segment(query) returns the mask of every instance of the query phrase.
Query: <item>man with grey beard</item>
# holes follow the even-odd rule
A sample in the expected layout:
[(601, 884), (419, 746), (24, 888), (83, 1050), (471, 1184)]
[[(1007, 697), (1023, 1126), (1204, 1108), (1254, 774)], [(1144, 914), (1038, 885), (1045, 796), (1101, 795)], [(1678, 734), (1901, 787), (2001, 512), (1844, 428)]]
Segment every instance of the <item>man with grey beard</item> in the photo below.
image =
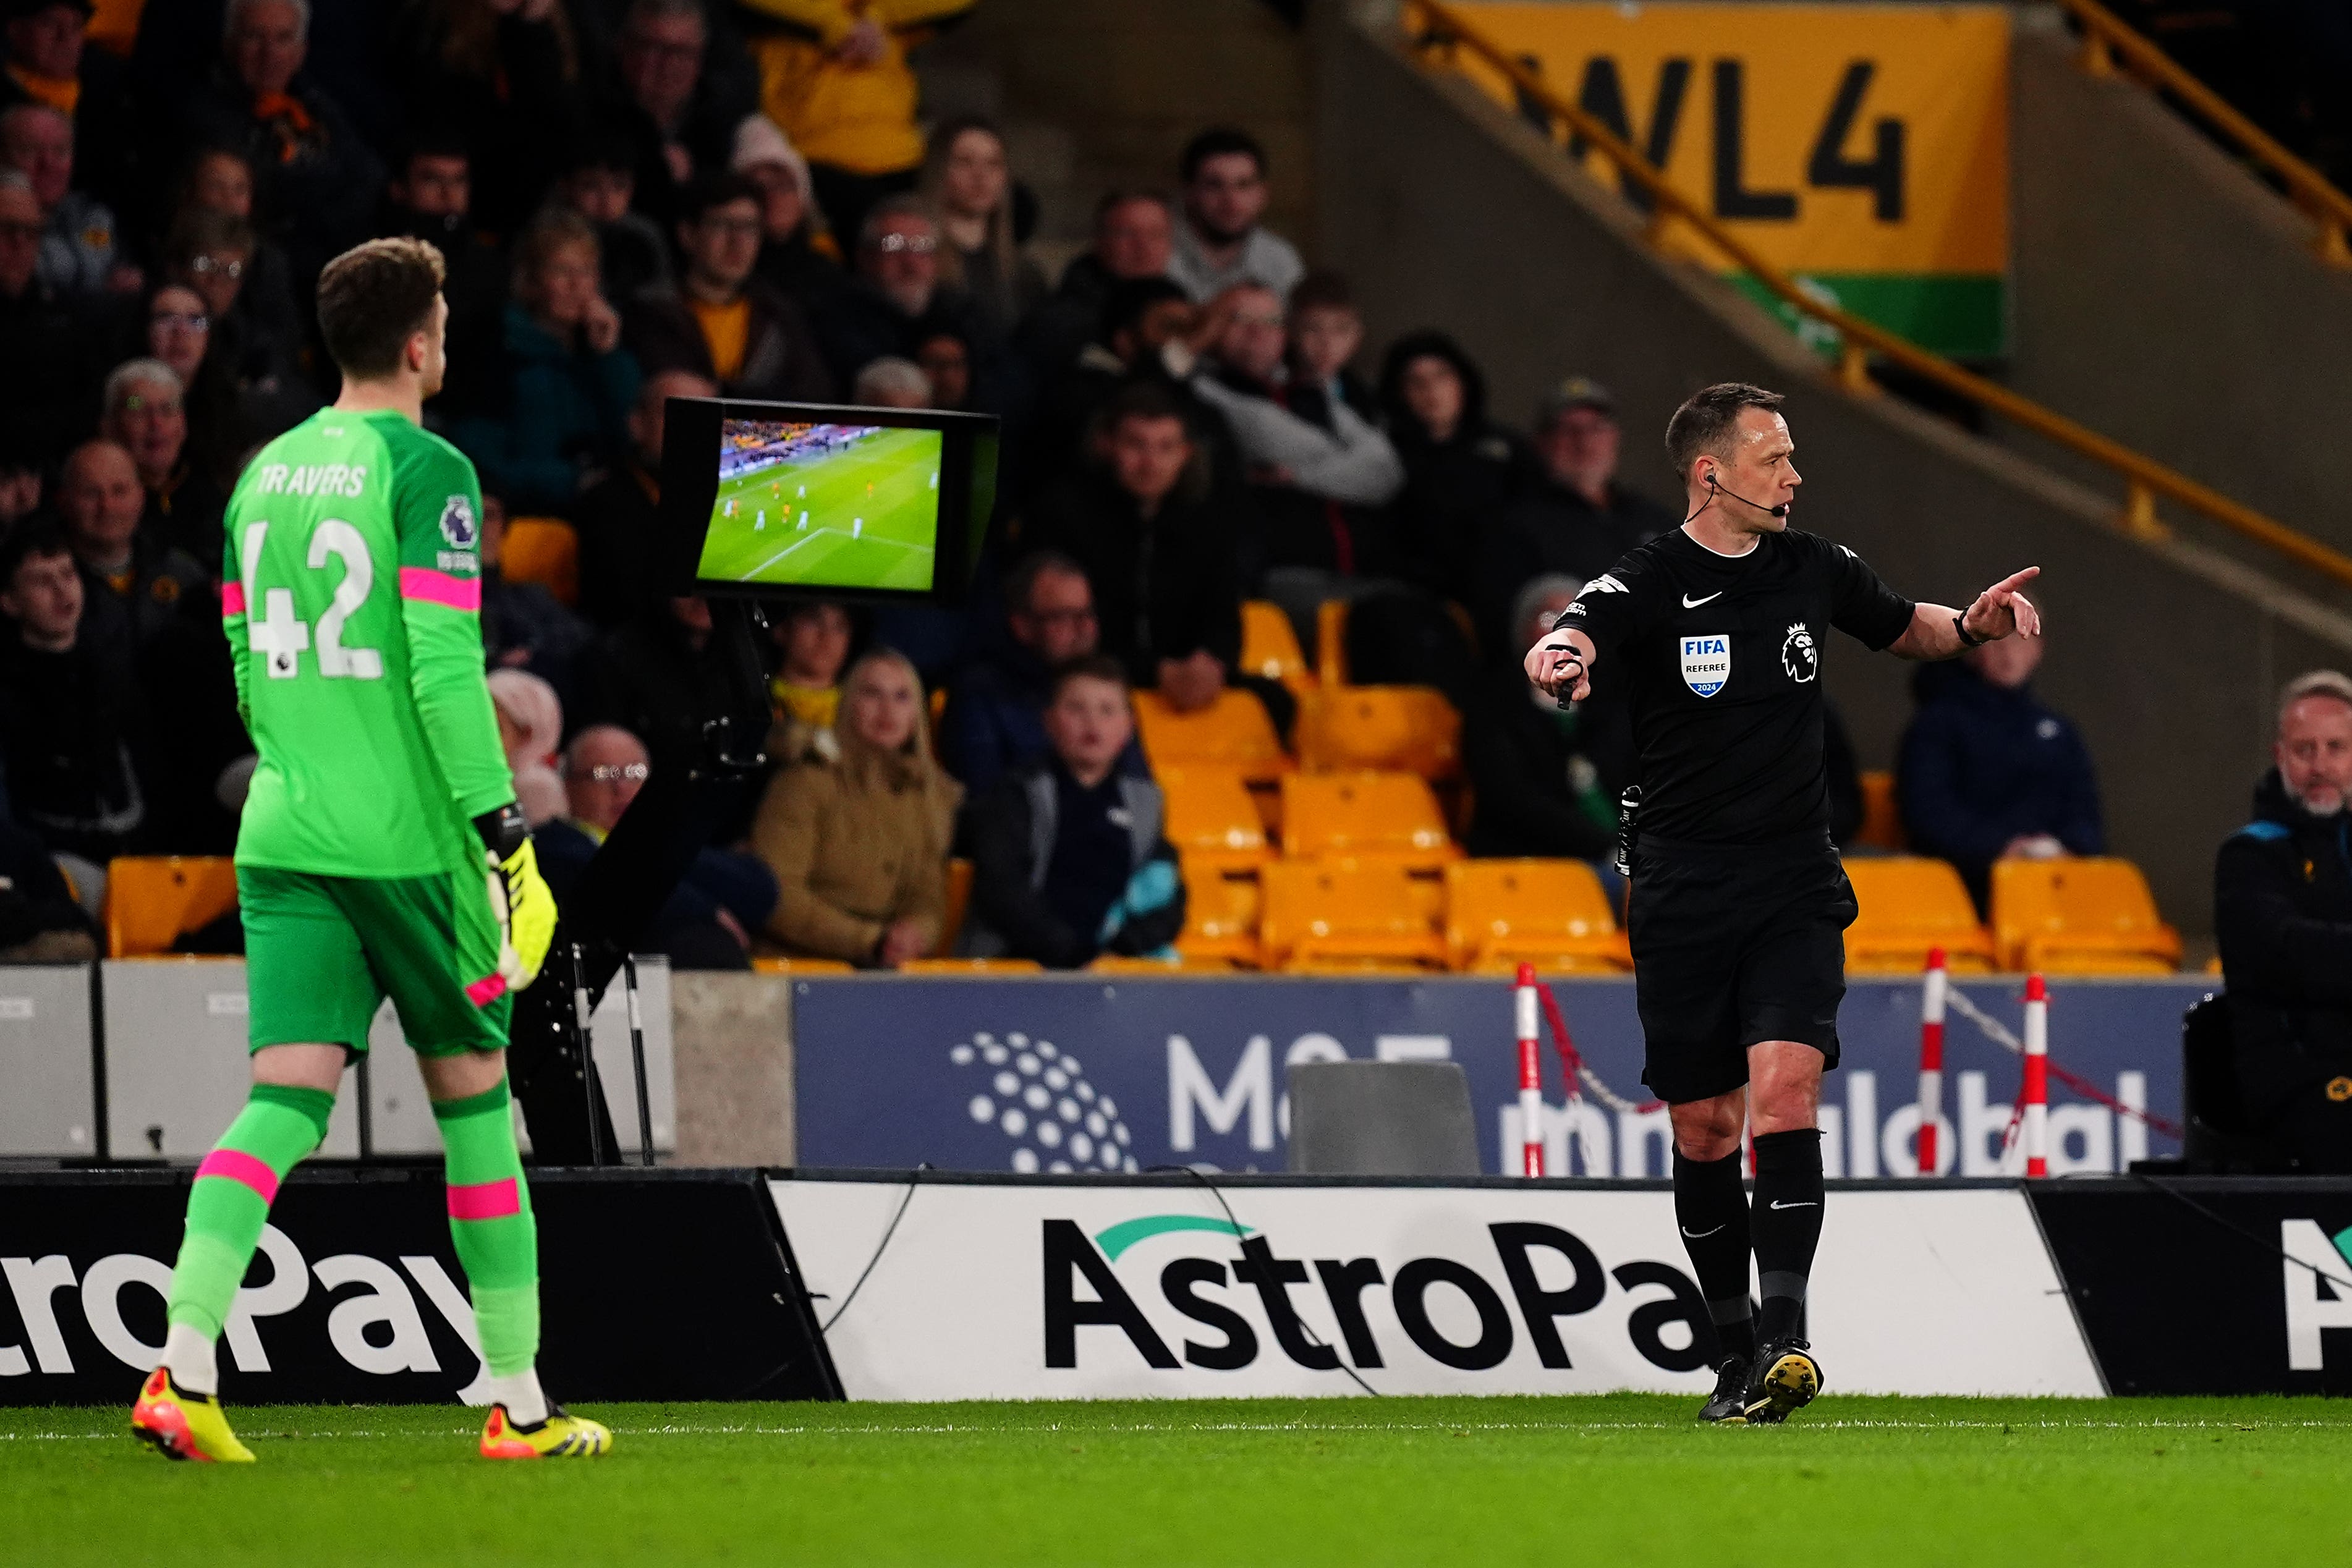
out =
[(2253, 821), (2224, 841), (2217, 859), (2215, 924), (2226, 980), (2240, 1091), (2252, 1125), (2307, 1172), (2352, 1174), (2352, 818), (2346, 810), (2352, 785), (2352, 678), (2335, 671), (2315, 671), (2291, 680), (2282, 696), (2272, 768), (2255, 788)]

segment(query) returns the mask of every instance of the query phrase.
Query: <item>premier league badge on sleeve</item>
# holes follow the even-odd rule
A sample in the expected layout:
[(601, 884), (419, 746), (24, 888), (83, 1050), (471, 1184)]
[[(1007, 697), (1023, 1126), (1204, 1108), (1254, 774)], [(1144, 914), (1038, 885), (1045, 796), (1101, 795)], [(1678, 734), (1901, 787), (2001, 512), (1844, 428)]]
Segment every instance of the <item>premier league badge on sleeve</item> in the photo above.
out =
[(472, 548), (478, 538), (478, 529), (469, 500), (465, 495), (453, 495), (448, 497), (439, 521), (440, 531), (452, 548), (461, 549)]
[(1711, 634), (1679, 638), (1681, 674), (1689, 689), (1702, 698), (1715, 696), (1727, 684), (1731, 658), (1727, 634)]

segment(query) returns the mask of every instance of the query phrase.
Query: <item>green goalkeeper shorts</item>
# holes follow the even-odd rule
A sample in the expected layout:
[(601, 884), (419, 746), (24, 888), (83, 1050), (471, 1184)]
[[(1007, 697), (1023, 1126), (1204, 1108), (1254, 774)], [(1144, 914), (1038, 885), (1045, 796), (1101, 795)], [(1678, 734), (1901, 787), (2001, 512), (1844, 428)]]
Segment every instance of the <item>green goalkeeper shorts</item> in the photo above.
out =
[(512, 1002), (499, 974), (499, 935), (481, 871), (396, 880), (345, 877), (240, 865), (236, 872), (247, 965), (250, 1050), (288, 1043), (340, 1044), (355, 1052), (367, 1050), (370, 1027), (384, 998), (391, 997), (408, 1042), (419, 1054), (437, 1056), (505, 1048)]

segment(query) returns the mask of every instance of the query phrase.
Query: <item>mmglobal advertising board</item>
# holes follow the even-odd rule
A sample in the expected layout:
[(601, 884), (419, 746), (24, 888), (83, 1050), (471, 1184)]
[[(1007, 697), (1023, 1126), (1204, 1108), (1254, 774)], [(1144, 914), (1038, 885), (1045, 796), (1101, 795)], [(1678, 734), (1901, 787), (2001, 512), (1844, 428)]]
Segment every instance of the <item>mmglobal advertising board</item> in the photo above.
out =
[[(1482, 1181), (1365, 1184), (1297, 1178), (1091, 1177), (874, 1179), (803, 1171), (769, 1184), (807, 1286), (832, 1317), (827, 1343), (848, 1398), (893, 1399), (1586, 1393), (1624, 1388), (1706, 1394), (1704, 1304), (1687, 1273), (1667, 1189)], [(1835, 1387), (1856, 1393), (2100, 1396), (2101, 1381), (2021, 1191), (2009, 1185), (1907, 1187), (1885, 1183), (1839, 1188), (1812, 1279), (1809, 1322)]]
[[(799, 1155), (803, 1165), (1034, 1173), (1143, 1170), (1171, 1164), (1241, 1172), (1282, 1170), (1287, 1130), (1285, 1068), (1334, 1060), (1455, 1061), (1469, 1075), (1485, 1170), (1516, 1175), (1520, 1140), (1510, 986), (1503, 979), (1133, 978), (1076, 976), (1037, 978), (853, 977), (794, 982), (794, 1043)], [(1822, 1123), (1828, 1174), (1856, 1178), (1915, 1176), (1920, 985), (1865, 980), (1851, 987), (1841, 1015), (1843, 1064), (1825, 1080)], [(2051, 1058), (2123, 1104), (2179, 1117), (2180, 1014), (2209, 985), (2189, 976), (2174, 981), (2054, 981), (2051, 987)], [(1958, 1017), (1949, 1024), (1937, 1174), (1971, 1177), (2022, 1174), (2021, 1149), (2004, 1146), (2021, 1078), (2019, 1061)], [(1546, 1044), (1545, 1168), (1550, 1173), (1651, 1179), (1667, 1175), (1667, 1127), (1662, 1110), (1614, 1111), (1588, 1095), (1567, 1101), (1558, 1058)], [(2177, 1155), (2177, 1144), (2141, 1122), (2053, 1083), (2051, 1166), (2054, 1175), (2118, 1173), (2134, 1158)], [(1621, 1095), (1640, 1102), (1641, 1038), (1630, 979), (1557, 982), (1562, 1009), (1582, 1056)], [(2013, 1032), (2021, 1029), (2021, 984), (2013, 977), (1956, 983), (1955, 989)]]

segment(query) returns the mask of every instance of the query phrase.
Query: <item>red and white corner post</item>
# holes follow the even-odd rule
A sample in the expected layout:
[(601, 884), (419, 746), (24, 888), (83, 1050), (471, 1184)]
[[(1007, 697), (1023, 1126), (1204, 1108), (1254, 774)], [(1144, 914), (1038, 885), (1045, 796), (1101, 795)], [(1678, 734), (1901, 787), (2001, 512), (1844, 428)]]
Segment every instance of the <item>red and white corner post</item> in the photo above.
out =
[(1542, 1111), (1543, 1107), (1538, 1045), (1538, 1007), (1536, 969), (1532, 964), (1523, 963), (1517, 967), (1514, 995), (1520, 1078), (1519, 1103), (1523, 1145), (1523, 1174), (1531, 1178), (1543, 1176)]

